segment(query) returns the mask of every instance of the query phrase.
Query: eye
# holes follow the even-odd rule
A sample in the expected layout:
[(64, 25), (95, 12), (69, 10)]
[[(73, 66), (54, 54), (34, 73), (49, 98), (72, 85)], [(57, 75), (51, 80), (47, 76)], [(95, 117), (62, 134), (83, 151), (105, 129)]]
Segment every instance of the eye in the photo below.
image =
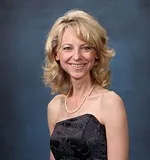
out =
[(84, 46), (81, 48), (85, 51), (91, 51), (93, 48), (90, 46)]
[(63, 50), (67, 51), (71, 51), (72, 49), (73, 48), (69, 46), (65, 46), (64, 48), (63, 46)]

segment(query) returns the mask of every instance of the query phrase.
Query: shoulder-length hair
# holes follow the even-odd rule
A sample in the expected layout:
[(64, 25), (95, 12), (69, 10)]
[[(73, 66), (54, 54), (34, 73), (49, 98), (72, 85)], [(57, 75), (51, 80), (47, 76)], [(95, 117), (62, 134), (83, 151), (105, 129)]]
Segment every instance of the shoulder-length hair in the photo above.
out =
[(65, 30), (65, 29), (70, 27), (74, 29), (78, 38), (94, 47), (96, 51), (98, 59), (96, 59), (96, 62), (94, 66), (91, 70), (91, 78), (95, 80), (94, 81), (101, 86), (101, 87), (106, 88), (110, 85), (110, 73), (109, 64), (110, 60), (115, 54), (114, 50), (113, 49), (109, 49), (107, 45), (108, 39), (106, 31), (94, 17), (83, 11), (79, 10), (71, 10), (67, 12), (63, 16), (57, 19), (49, 32), (45, 47), (46, 56), (45, 61), (44, 68), (43, 66), (44, 71), (43, 76), (45, 85), (51, 88), (53, 94), (54, 93), (59, 93), (66, 94), (70, 88), (71, 86), (70, 78), (68, 74), (63, 70), (58, 61), (56, 61), (56, 54), (60, 48), (61, 44), (62, 37)]

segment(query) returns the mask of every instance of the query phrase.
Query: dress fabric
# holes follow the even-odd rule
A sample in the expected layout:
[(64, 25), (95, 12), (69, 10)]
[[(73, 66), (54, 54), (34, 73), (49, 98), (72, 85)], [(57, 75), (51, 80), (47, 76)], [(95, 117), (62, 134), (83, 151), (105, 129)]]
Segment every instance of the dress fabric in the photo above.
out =
[(107, 144), (105, 126), (100, 123), (94, 115), (90, 114), (86, 114), (79, 116), (65, 120), (56, 123), (54, 130), (50, 138), (50, 147), (53, 154), (55, 158), (55, 160), (107, 160)]

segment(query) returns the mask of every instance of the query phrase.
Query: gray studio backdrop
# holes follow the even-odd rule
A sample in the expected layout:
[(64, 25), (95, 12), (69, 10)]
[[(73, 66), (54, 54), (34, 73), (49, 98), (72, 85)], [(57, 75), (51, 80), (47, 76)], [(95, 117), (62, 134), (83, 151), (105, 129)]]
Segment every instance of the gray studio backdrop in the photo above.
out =
[(112, 83), (111, 88), (121, 95), (125, 103), (128, 117), (130, 136), (130, 160), (149, 160), (150, 142), (150, 125), (149, 121), (150, 107), (150, 94), (149, 90), (150, 76), (149, 72), (150, 66), (150, 37), (149, 33), (150, 23), (149, 19), (150, 13), (150, 1), (146, 0), (78, 0), (74, 1), (68, 0), (21, 0), (4, 0), (0, 2), (0, 74), (1, 78), (0, 87), (0, 98), (1, 102), (0, 109), (0, 160), (49, 160), (49, 137), (46, 113), (48, 103), (52, 97), (49, 93), (49, 89), (45, 88), (42, 82), (42, 72), (41, 65), (44, 60), (44, 47), (45, 41), (48, 31), (55, 19), (69, 9), (76, 8), (82, 9), (94, 15), (107, 30), (110, 38), (109, 43), (116, 51), (116, 57), (111, 61), (112, 77)]

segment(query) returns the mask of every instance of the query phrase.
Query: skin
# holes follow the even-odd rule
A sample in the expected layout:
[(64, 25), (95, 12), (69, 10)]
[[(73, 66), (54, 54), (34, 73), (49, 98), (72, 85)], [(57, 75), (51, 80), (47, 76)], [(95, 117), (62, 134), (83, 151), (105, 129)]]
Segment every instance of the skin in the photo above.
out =
[(84, 96), (82, 95), (86, 93), (86, 88), (88, 92), (92, 85), (90, 74), (90, 70), (93, 68), (95, 61), (95, 60), (97, 57), (95, 49), (94, 49), (89, 45), (85, 42), (82, 41), (77, 38), (75, 33), (73, 29), (69, 28), (71, 29), (66, 29), (62, 38), (62, 42), (61, 47), (56, 56), (56, 60), (59, 60), (62, 67), (66, 72), (70, 75), (73, 86), (73, 96), (76, 97), (77, 97), (78, 94), (78, 97)]
[[(119, 95), (112, 91), (109, 91), (103, 88), (98, 85), (97, 84), (92, 92), (87, 98), (85, 102), (82, 106), (80, 110), (73, 114), (67, 113), (64, 107), (64, 99), (65, 95), (58, 95), (54, 97), (51, 101), (48, 106), (48, 124), (51, 135), (57, 122), (70, 118), (89, 113), (95, 116), (106, 128), (108, 160), (128, 160), (128, 152), (129, 144), (128, 127), (126, 114), (124, 104), (122, 100)], [(63, 34), (61, 47), (56, 56), (56, 60), (60, 62), (62, 68), (70, 75), (73, 88), (72, 92), (67, 99), (67, 106), (70, 111), (73, 111), (80, 104), (82, 100), (84, 95), (88, 93), (91, 88), (93, 84), (90, 75), (90, 71), (93, 67), (97, 57), (96, 52), (93, 48), (86, 43), (77, 38), (75, 33), (73, 29), (70, 28), (65, 30), (64, 34)], [(51, 154), (51, 160), (55, 160), (51, 152)]]

